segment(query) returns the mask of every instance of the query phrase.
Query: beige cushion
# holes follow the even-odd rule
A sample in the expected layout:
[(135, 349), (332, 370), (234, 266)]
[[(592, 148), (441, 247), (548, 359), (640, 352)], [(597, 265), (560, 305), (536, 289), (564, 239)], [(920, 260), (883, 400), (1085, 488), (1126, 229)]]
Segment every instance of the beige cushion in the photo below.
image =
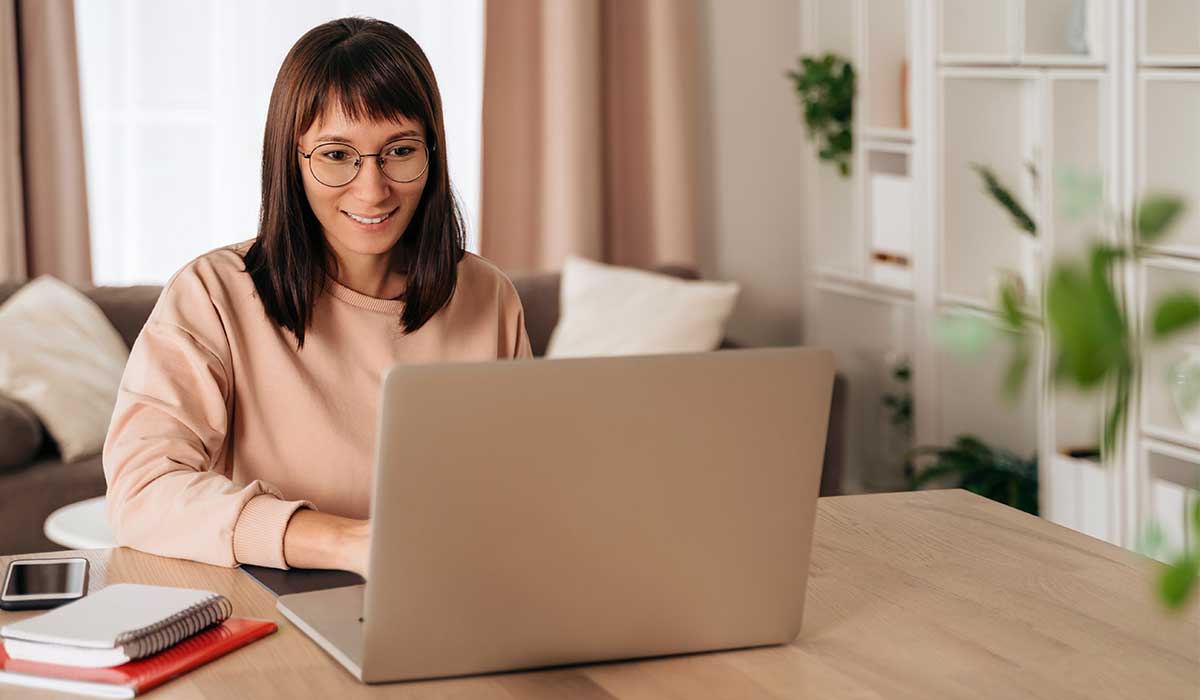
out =
[(42, 276), (25, 286), (0, 306), (0, 336), (5, 342), (0, 345), (0, 392), (26, 404), (38, 417), (58, 446), (64, 462), (75, 461), (97, 453), (102, 448), (128, 352), (120, 336), (100, 309), (81, 292), (51, 276)]
[(662, 274), (603, 264), (572, 256), (565, 263), (560, 291), (561, 316), (549, 342), (547, 357), (567, 357), (699, 352), (714, 350), (719, 346), (740, 287), (733, 282), (686, 281)]

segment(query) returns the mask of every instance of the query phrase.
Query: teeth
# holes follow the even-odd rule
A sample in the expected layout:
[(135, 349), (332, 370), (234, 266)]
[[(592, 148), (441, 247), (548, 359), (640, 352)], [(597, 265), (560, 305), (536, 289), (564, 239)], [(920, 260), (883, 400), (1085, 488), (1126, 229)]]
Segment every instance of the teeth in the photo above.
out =
[(377, 218), (364, 218), (348, 212), (346, 212), (349, 217), (358, 222), (365, 224), (375, 224), (380, 223), (387, 219), (390, 215), (390, 213)]

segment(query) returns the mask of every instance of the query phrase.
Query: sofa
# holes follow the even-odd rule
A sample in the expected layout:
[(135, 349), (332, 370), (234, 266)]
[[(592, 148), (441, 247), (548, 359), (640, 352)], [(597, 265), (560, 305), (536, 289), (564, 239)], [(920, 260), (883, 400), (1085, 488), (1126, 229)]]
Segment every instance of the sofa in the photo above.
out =
[[(106, 489), (100, 454), (71, 464), (62, 463), (52, 440), (45, 438), (37, 456), (31, 463), (0, 471), (0, 554), (19, 554), (63, 549), (45, 538), (42, 530), (45, 519), (57, 508), (104, 494)], [(513, 280), (523, 304), (527, 329), (535, 357), (544, 355), (551, 333), (558, 321), (560, 275), (555, 272), (513, 276)], [(159, 296), (160, 286), (128, 286), (124, 287), (94, 287), (83, 292), (95, 302), (117, 329), (127, 346), (131, 347)], [(823, 467), (821, 495), (839, 494), (841, 486), (844, 385), (840, 377), (835, 384), (834, 410), (831, 414), (829, 446)], [(22, 283), (0, 283), (0, 305), (21, 287)], [(697, 278), (691, 270), (665, 266), (658, 271), (684, 278)], [(0, 446), (6, 439), (4, 422), (0, 419)], [(732, 342), (724, 341), (722, 348), (736, 347)], [(13, 401), (0, 394), (0, 403)]]

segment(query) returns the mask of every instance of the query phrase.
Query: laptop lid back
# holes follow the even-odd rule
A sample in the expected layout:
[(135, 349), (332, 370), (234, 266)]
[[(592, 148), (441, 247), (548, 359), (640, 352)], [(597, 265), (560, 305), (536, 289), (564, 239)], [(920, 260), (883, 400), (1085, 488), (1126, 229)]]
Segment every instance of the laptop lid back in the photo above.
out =
[(397, 366), (385, 377), (373, 509), (371, 561), (365, 604), (363, 681), (403, 680), (788, 642), (800, 631), (811, 542), (834, 373), (833, 353), (813, 347), (674, 355)]

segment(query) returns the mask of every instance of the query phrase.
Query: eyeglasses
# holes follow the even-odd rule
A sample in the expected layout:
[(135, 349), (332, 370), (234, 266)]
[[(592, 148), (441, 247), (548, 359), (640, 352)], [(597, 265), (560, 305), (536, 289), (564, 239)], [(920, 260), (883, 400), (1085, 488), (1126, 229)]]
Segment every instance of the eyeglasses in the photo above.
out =
[(389, 179), (398, 183), (407, 183), (419, 179), (428, 169), (429, 153), (436, 145), (428, 147), (422, 139), (406, 138), (390, 142), (377, 154), (361, 154), (351, 145), (339, 143), (327, 143), (318, 145), (309, 153), (297, 150), (309, 163), (311, 173), (318, 182), (331, 187), (339, 187), (347, 185), (357, 176), (364, 158), (375, 157), (382, 173)]

